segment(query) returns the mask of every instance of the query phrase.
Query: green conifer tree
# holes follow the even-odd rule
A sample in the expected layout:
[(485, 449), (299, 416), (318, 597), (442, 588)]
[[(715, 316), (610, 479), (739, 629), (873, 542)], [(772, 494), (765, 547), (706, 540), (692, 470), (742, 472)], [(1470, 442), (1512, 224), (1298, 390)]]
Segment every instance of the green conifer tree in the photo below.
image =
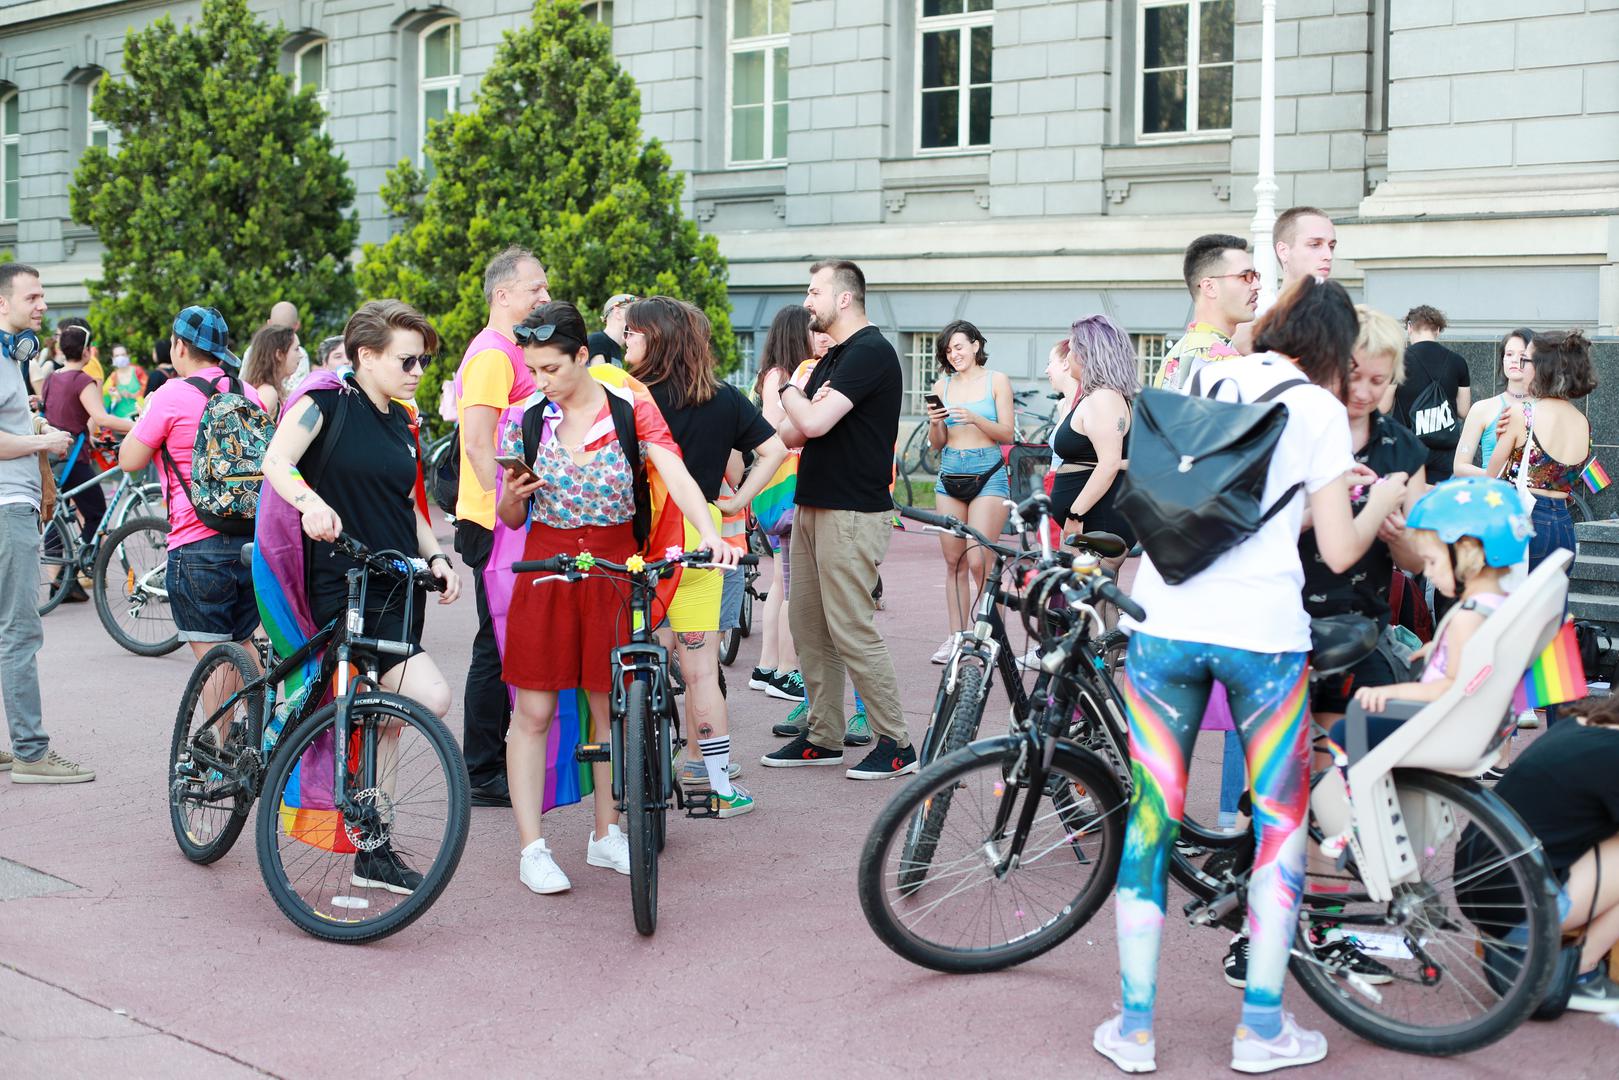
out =
[(349, 261), (358, 233), (358, 221), (349, 210), (356, 193), (345, 164), (321, 129), (323, 113), (310, 90), (294, 93), (292, 79), (278, 70), (283, 33), (253, 17), (244, 0), (204, 0), (201, 23), (178, 29), (168, 15), (128, 36), (124, 51), (125, 75), (102, 79), (91, 107), (114, 131), (114, 150), (86, 148), (69, 192), (74, 220), (93, 227), (106, 248), (100, 281), (90, 283), (92, 323), (102, 337), (144, 341), (163, 331), (182, 307), (199, 302), (224, 312), (241, 349), (278, 299), (296, 303), (306, 330), (341, 325), (356, 303)]

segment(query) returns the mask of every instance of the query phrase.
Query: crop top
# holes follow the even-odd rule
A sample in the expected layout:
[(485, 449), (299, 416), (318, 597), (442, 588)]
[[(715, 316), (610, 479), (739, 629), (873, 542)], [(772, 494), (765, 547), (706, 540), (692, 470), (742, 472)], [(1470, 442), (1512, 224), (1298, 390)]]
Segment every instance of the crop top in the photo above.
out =
[[(947, 409), (952, 408), (965, 408), (977, 413), (992, 422), (998, 422), (998, 413), (994, 396), (993, 377), (989, 377), (985, 380), (989, 385), (989, 393), (984, 397), (969, 402), (957, 403), (949, 400), (948, 391), (949, 383), (953, 380), (953, 376), (947, 376), (944, 398)], [(945, 426), (959, 426), (967, 421), (957, 421), (954, 417), (947, 417)]]

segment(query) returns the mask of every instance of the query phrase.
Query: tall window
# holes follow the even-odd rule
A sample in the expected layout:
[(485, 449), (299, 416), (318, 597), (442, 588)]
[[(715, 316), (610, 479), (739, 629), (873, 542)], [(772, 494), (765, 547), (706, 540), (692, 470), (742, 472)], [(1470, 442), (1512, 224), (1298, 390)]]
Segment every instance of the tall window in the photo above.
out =
[(426, 133), (431, 122), (444, 118), (457, 110), (461, 71), (460, 52), (460, 20), (449, 19), (430, 25), (421, 32), (419, 58), (417, 158), (429, 177), (433, 174), (433, 167), (425, 153)]
[(108, 123), (94, 114), (93, 105), (97, 90), (104, 75), (98, 71), (85, 85), (86, 146), (96, 146), (111, 150), (111, 133)]
[(1166, 335), (1149, 333), (1131, 334), (1138, 361), (1138, 369), (1144, 386), (1154, 385), (1168, 351), (1168, 341)]
[(1138, 77), (1138, 134), (1145, 136), (1168, 135), (1182, 136), (1206, 132), (1225, 132), (1231, 128), (1232, 105), (1234, 0), (1139, 0), (1137, 33)]
[(920, 0), (921, 11), (918, 23), (920, 68), (918, 114), (918, 147), (923, 150), (965, 148), (990, 144), (993, 43), (993, 0)]
[(906, 353), (908, 381), (905, 393), (905, 414), (910, 415), (921, 415), (925, 413), (923, 395), (930, 392), (939, 375), (936, 353), (937, 332), (915, 332), (910, 334)]
[(591, 0), (581, 5), (581, 10), (585, 17), (610, 27), (614, 25), (614, 5), (613, 0)]
[(739, 364), (727, 378), (728, 382), (745, 392), (751, 391), (758, 372), (754, 332), (749, 331), (735, 333), (735, 339), (739, 356)]
[[(304, 45), (296, 54), (294, 60), (295, 90), (300, 91), (307, 87), (312, 88), (316, 99), (324, 113), (329, 111), (329, 95), (327, 83), (327, 41), (317, 40)], [(324, 118), (322, 125), (324, 131)]]
[(19, 214), (20, 180), (20, 97), (16, 91), (0, 92), (0, 221), (17, 221)]
[(729, 161), (735, 165), (784, 160), (787, 155), (788, 115), (788, 56), (789, 0), (730, 0), (729, 52), (730, 68)]

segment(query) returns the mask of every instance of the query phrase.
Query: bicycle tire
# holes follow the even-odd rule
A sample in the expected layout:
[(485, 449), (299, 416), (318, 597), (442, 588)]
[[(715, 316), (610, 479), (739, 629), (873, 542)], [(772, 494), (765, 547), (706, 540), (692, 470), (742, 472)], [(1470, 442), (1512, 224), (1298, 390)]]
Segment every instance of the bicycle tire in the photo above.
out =
[[(129, 652), (148, 657), (162, 656), (177, 650), (181, 644), (170, 607), (165, 598), (157, 599), (165, 613), (162, 619), (152, 619), (154, 632), (159, 622), (166, 623), (171, 632), (163, 639), (148, 641), (134, 636), (119, 622), (111, 593), (112, 587), (109, 572), (118, 571), (116, 576), (124, 582), (124, 595), (119, 598), (125, 604), (134, 602), (129, 594), (146, 574), (137, 575), (130, 565), (131, 541), (142, 533), (154, 533), (160, 538), (153, 550), (163, 550), (165, 560), (170, 523), (162, 519), (147, 517), (132, 519), (109, 535), (98, 548), (92, 573), (95, 607), (102, 624), (114, 641)], [(150, 601), (142, 600), (140, 610), (144, 611)], [(132, 621), (142, 617), (132, 611)], [(119, 561), (116, 567), (113, 562), (115, 555)]]
[(139, 517), (151, 517), (166, 518), (166, 508), (161, 484), (154, 482), (132, 484), (108, 511), (111, 529), (121, 528), (129, 519)]
[(741, 637), (750, 637), (753, 628), (754, 600), (753, 584), (759, 575), (755, 568), (749, 568), (744, 583), (743, 592), (738, 614), (738, 628)]
[[(366, 717), (378, 716), (419, 734), (445, 782), (444, 819), (437, 848), (419, 886), (378, 918), (356, 921), (338, 913), (361, 909), (358, 897), (336, 892), (328, 915), (313, 909), (288, 880), (279, 842), (283, 820), (283, 794), (293, 771), (316, 738), (334, 728), (339, 703), (329, 703), (291, 731), (284, 731), (267, 767), (256, 826), (257, 853), (261, 874), (274, 902), (292, 923), (316, 938), (355, 945), (382, 939), (407, 927), (429, 909), (449, 883), (465, 847), (470, 817), (469, 781), (459, 746), (439, 719), (417, 701), (387, 692), (367, 692), (355, 696), (351, 716), (351, 732), (358, 733)], [(321, 845), (288, 835), (301, 858)], [(327, 827), (325, 836), (336, 848), (337, 828)], [(328, 855), (347, 860), (351, 855), (327, 848)], [(411, 794), (421, 789), (421, 781), (404, 787)], [(388, 843), (399, 838), (390, 821)], [(382, 899), (395, 898), (393, 891), (384, 889)]]
[(720, 641), (720, 663), (725, 666), (730, 666), (734, 663), (739, 651), (742, 634), (739, 627), (734, 627), (721, 632)]
[[(1499, 998), (1496, 1006), (1468, 1022), (1440, 1027), (1397, 1023), (1366, 1008), (1358, 994), (1320, 966), (1295, 957), (1289, 967), (1306, 994), (1337, 1022), (1374, 1044), (1409, 1053), (1446, 1056), (1473, 1051), (1499, 1040), (1528, 1018), (1542, 1000), (1553, 971), (1560, 943), (1555, 884), (1537, 839), (1504, 802), (1475, 783), (1424, 770), (1397, 770), (1394, 779), (1399, 792), (1441, 799), (1469, 817), (1487, 839), (1509, 855), (1501, 870), (1516, 879), (1518, 894), (1509, 906), (1521, 905), (1527, 916), (1527, 944), (1521, 965), (1514, 963), (1516, 977), (1503, 995), (1490, 983), (1488, 972), (1477, 978)], [(1417, 940), (1427, 949), (1453, 931), (1430, 925), (1417, 931)], [(1487, 965), (1490, 953), (1460, 948), (1453, 954), (1467, 960), (1479, 959)], [(1478, 1000), (1454, 968), (1449, 976), (1472, 1000)], [(1438, 892), (1423, 873), (1422, 882), (1435, 897)], [(1423, 942), (1424, 929), (1434, 934), (1432, 942)], [(1468, 879), (1478, 879), (1482, 873), (1468, 869)], [(1424, 899), (1416, 905), (1424, 912), (1430, 908)], [(1493, 903), (1483, 906), (1494, 909), (1505, 906)]]
[[(204, 690), (215, 673), (227, 667), (234, 670), (239, 688), (251, 686), (260, 673), (249, 654), (237, 643), (223, 643), (208, 651), (189, 677), (172, 732), (168, 774), (170, 819), (178, 847), (187, 859), (200, 865), (211, 864), (228, 853), (238, 838), (257, 795), (261, 769), (259, 750), (264, 696), (262, 685), (246, 694), (239, 704), (244, 712), (241, 723), (230, 723), (223, 752), (235, 755), (239, 767), (234, 776), (220, 778), (247, 789), (232, 796), (217, 833), (204, 841), (186, 816), (182, 805), (186, 792), (206, 793), (207, 777), (197, 777), (191, 756), (194, 741), (201, 732), (193, 732), (193, 724)], [(214, 716), (203, 717), (203, 726), (212, 726)]]
[[(41, 565), (40, 598), (37, 608), (38, 614), (43, 617), (56, 609), (65, 599), (73, 582), (77, 580), (79, 543), (76, 530), (67, 516), (59, 512), (42, 528), (40, 558)], [(61, 554), (50, 555), (46, 552), (53, 539)]]
[(649, 691), (646, 683), (638, 680), (631, 683), (627, 689), (624, 723), (624, 760), (625, 828), (629, 844), (632, 909), (636, 930), (645, 937), (655, 933), (657, 917), (658, 850), (654, 809), (649, 794), (662, 789), (656, 782), (653, 762), (647, 753), (649, 714)]
[[(899, 881), (901, 888), (914, 890), (925, 880), (947, 818), (952, 798), (951, 791), (943, 790), (920, 807), (906, 830)], [(947, 756), (971, 742), (980, 725), (987, 692), (983, 672), (973, 664), (959, 669), (957, 689), (952, 709), (941, 737), (937, 741), (939, 758)]]
[[(1028, 855), (979, 899), (965, 875), (982, 869), (987, 881), (996, 875), (982, 864), (984, 845), (1001, 841), (994, 836), (979, 839), (979, 831), (961, 829), (968, 870), (953, 873), (947, 896), (934, 901), (923, 886), (911, 893), (889, 885), (888, 853), (901, 841), (901, 833), (922, 804), (946, 786), (960, 795), (983, 785), (1003, 787), (1023, 757), (1027, 744), (1016, 736), (981, 740), (940, 759), (916, 776), (882, 809), (869, 832), (859, 862), (857, 885), (863, 911), (876, 936), (898, 955), (922, 967), (955, 975), (999, 971), (1037, 957), (1065, 941), (1090, 919), (1113, 892), (1123, 848), (1126, 802), (1108, 767), (1088, 752), (1065, 741), (1058, 741), (1048, 779), (1061, 778), (1060, 790), (1080, 791), (1096, 811), (1084, 822), (1054, 808), (1055, 840), (1047, 850)], [(1036, 902), (1021, 874), (1071, 865), (1066, 857), (1046, 865), (1043, 860), (1065, 845), (1074, 851), (1073, 865), (1090, 868), (1088, 881), (1074, 896), (1059, 888), (1056, 900), (1045, 906), (1052, 915), (1044, 923), (994, 947), (973, 947), (952, 932), (941, 932), (955, 944), (922, 939), (889, 902), (916, 900), (927, 906), (928, 917), (940, 912), (943, 900), (961, 896), (967, 906), (988, 904), (998, 897), (1012, 902), (1013, 909), (997, 924), (1024, 926), (1024, 917)], [(1095, 841), (1095, 851), (1088, 854), (1079, 844)]]

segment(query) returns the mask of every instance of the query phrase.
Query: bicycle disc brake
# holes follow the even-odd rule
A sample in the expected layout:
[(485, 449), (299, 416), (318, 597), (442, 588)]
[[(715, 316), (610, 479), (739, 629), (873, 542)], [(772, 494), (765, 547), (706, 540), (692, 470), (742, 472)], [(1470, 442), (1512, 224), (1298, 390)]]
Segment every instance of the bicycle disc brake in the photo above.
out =
[(394, 818), (394, 807), (391, 798), (381, 788), (373, 787), (354, 793), (343, 813), (344, 831), (349, 841), (360, 851), (373, 851), (388, 843)]

